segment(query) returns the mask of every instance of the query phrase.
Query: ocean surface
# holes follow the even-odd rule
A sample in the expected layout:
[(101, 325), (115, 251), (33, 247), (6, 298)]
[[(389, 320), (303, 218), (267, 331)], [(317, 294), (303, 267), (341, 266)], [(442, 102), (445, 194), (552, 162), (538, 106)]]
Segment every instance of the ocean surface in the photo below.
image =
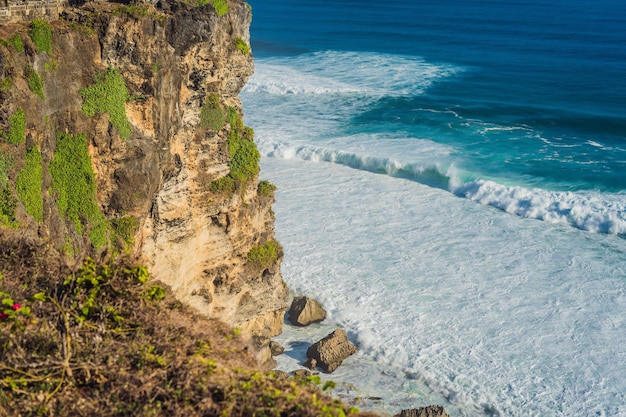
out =
[(261, 177), (276, 183), (276, 235), (284, 247), (283, 277), (293, 291), (320, 299), (330, 314), (325, 323), (304, 329), (287, 328), (278, 340), (288, 348), (278, 365), (285, 370), (301, 366), (307, 345), (341, 326), (361, 349), (329, 378), (340, 382), (335, 394), (387, 412), (434, 403), (444, 405), (451, 416), (626, 416), (626, 3), (622, 0), (430, 0), (416, 1), (297, 0), (251, 1), (253, 20), (251, 31), (256, 70), (242, 93), (246, 124), (254, 128), (262, 159)]

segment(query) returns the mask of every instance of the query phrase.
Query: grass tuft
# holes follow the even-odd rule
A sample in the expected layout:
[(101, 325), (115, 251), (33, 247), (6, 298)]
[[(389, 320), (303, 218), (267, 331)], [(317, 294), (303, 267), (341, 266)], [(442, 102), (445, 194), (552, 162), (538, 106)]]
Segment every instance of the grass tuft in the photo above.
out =
[(30, 90), (37, 95), (43, 100), (45, 99), (43, 91), (44, 84), (42, 75), (41, 75), (32, 67), (29, 64), (25, 69), (24, 74), (26, 78), (27, 84)]
[(220, 102), (220, 96), (214, 93), (209, 95), (204, 105), (202, 106), (200, 116), (200, 127), (208, 127), (214, 131), (218, 131), (224, 126), (225, 120), (224, 110)]
[(243, 55), (248, 55), (250, 52), (250, 48), (246, 42), (242, 39), (242, 38), (238, 37), (234, 39), (234, 42), (236, 49), (240, 51)]
[(25, 136), (26, 116), (22, 108), (18, 108), (14, 114), (9, 118), (9, 133), (7, 139), (9, 143), (14, 144), (19, 144), (24, 142)]
[(264, 243), (254, 247), (248, 252), (247, 257), (248, 265), (251, 265), (254, 269), (261, 270), (267, 269), (270, 266), (277, 263), (282, 253), (282, 246), (275, 240), (271, 239)]

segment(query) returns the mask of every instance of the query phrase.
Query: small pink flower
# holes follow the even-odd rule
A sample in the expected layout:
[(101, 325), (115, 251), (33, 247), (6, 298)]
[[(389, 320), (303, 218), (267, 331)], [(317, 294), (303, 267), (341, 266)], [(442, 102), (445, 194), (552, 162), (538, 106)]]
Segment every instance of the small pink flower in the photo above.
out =
[(16, 311), (22, 308), (22, 306), (18, 303), (14, 303), (13, 307), (11, 308), (15, 311)]
[(8, 315), (2, 312), (0, 312), (0, 320), (6, 320), (8, 317)]

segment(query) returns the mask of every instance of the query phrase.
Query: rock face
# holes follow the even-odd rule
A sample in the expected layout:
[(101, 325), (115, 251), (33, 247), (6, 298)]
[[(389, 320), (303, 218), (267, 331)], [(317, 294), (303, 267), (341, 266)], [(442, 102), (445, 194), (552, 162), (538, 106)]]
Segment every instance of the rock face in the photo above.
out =
[(285, 348), (278, 343), (274, 341), (270, 341), (269, 345), (270, 351), (272, 356), (277, 356), (283, 354), (285, 350)]
[(393, 417), (449, 417), (442, 406), (431, 405), (431, 406), (424, 407), (417, 409), (403, 410), (398, 414)]
[[(258, 192), (258, 155), (252, 141), (253, 132), (241, 123), (241, 104), (237, 95), (253, 71), (253, 58), (245, 46), (249, 45), (250, 7), (242, 0), (228, 0), (228, 11), (219, 15), (210, 3), (199, 8), (174, 0), (128, 6), (105, 2), (88, 2), (80, 8), (66, 8), (63, 20), (49, 22), (51, 48), (31, 40), (29, 23), (0, 26), (0, 37), (21, 43), (0, 43), (0, 133), (0, 223), (0, 227), (12, 227), (45, 240), (65, 254), (69, 264), (78, 264), (84, 256), (105, 257), (123, 250), (139, 255), (154, 277), (170, 285), (177, 297), (203, 314), (221, 319), (249, 336), (258, 351), (258, 362), (270, 364), (269, 338), (281, 333), (288, 293), (278, 269), (283, 253), (273, 239), (272, 194)], [(75, 146), (86, 151), (78, 178), (86, 183), (85, 201), (73, 201), (59, 178), (64, 165), (60, 150), (70, 138), (77, 139)], [(85, 88), (111, 81), (114, 85), (104, 98)], [(238, 149), (244, 149), (253, 159), (247, 166), (236, 166)], [(91, 109), (84, 108), (91, 93), (97, 96)]]
[(291, 306), (288, 312), (288, 319), (293, 325), (302, 326), (306, 326), (316, 322), (319, 322), (325, 319), (326, 315), (326, 311), (322, 307), (317, 301), (305, 296), (298, 296), (293, 299)]
[(345, 330), (338, 329), (333, 332), (319, 341), (309, 347), (306, 354), (308, 359), (316, 361), (316, 365), (326, 372), (332, 372), (337, 369), (346, 358), (357, 352), (357, 348), (348, 339)]

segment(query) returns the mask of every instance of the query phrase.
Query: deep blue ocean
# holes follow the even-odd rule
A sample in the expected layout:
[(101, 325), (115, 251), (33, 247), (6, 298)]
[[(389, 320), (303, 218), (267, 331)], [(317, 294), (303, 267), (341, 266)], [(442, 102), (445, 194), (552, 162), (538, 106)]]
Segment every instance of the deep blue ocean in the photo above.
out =
[[(262, 176), (277, 184), (276, 234), (285, 247), (283, 273), (290, 288), (321, 298), (330, 309), (330, 324), (345, 326), (362, 349), (344, 378), (361, 380), (363, 393), (390, 399), (379, 406), (389, 411), (430, 401), (444, 403), (452, 415), (553, 416), (626, 416), (626, 211), (626, 2), (622, 0), (442, 0), (436, 1), (278, 0), (271, 2), (252, 1), (251, 45), (255, 58), (255, 71), (241, 95), (247, 125), (253, 126), (262, 156)], [(291, 366), (299, 366), (298, 343), (307, 335), (287, 330), (283, 342), (292, 347)]]

